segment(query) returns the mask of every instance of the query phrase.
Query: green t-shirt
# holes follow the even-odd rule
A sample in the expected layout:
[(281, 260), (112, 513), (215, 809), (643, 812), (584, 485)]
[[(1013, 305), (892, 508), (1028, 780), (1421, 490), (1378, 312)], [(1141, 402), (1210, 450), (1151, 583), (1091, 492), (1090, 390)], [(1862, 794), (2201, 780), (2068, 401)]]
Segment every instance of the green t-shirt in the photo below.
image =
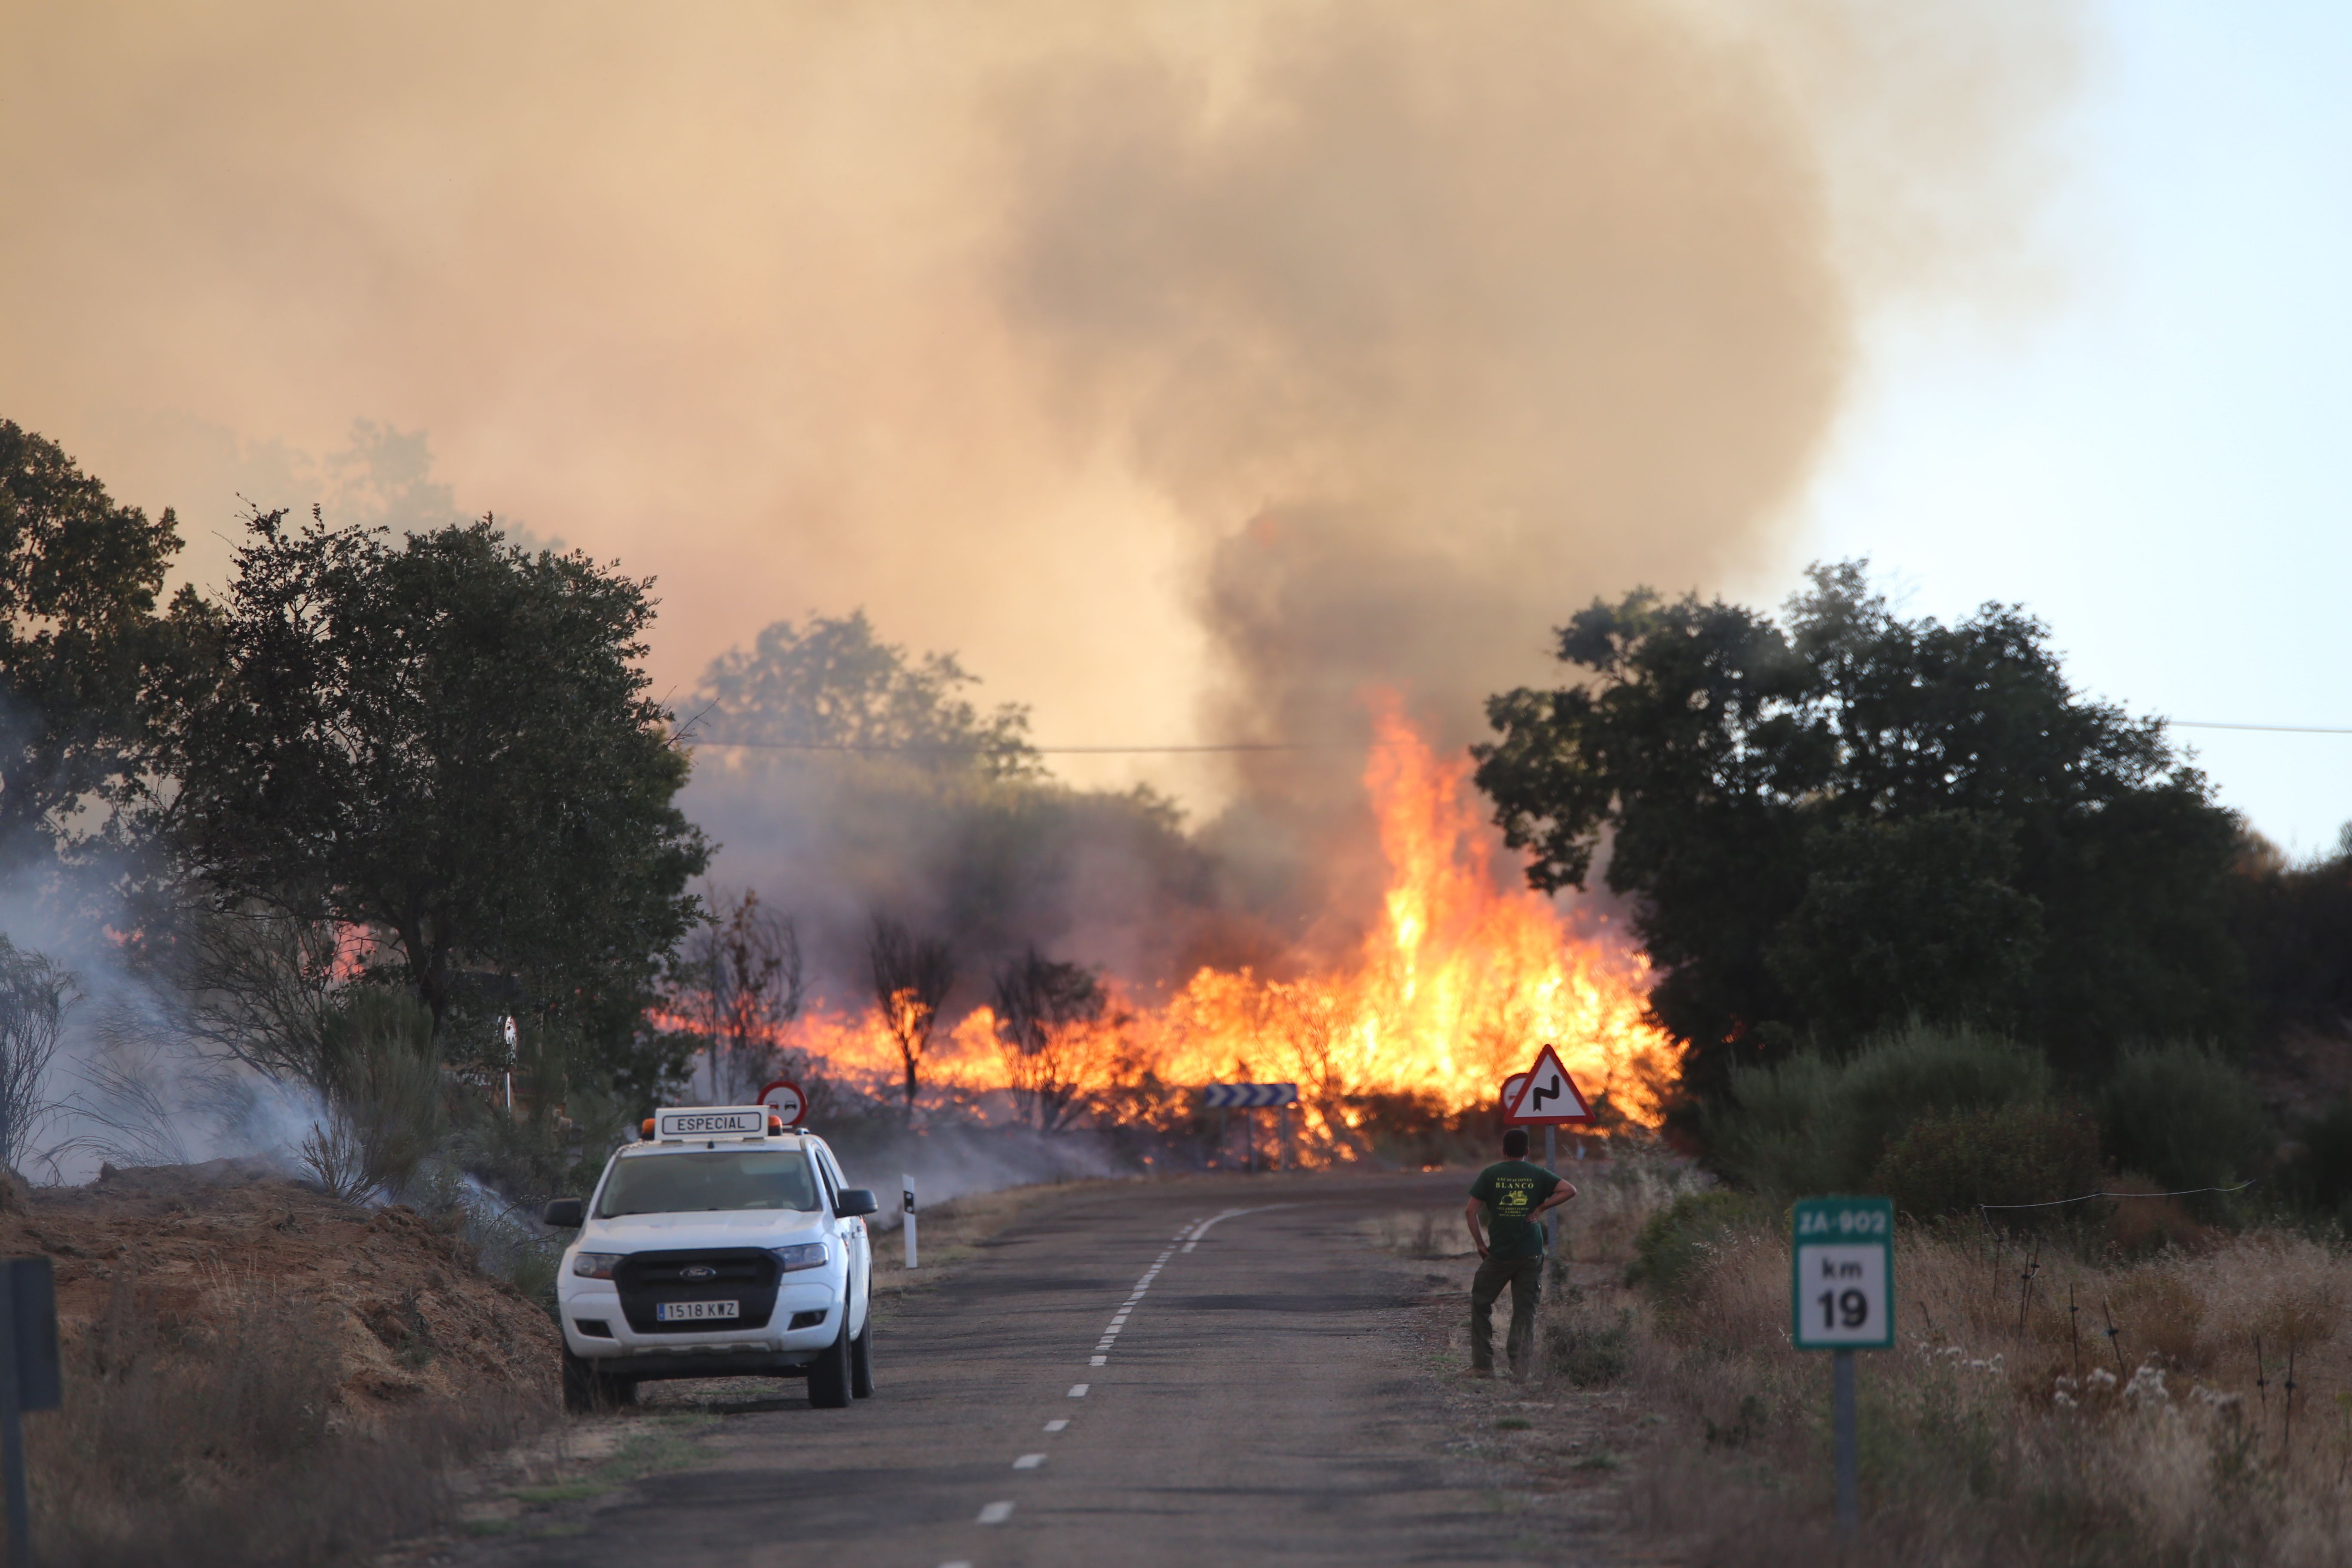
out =
[(1527, 1217), (1561, 1184), (1559, 1175), (1524, 1160), (1507, 1160), (1486, 1167), (1469, 1188), (1469, 1195), (1484, 1204), (1488, 1225), (1490, 1256), (1506, 1258), (1534, 1258), (1544, 1255), (1541, 1225)]

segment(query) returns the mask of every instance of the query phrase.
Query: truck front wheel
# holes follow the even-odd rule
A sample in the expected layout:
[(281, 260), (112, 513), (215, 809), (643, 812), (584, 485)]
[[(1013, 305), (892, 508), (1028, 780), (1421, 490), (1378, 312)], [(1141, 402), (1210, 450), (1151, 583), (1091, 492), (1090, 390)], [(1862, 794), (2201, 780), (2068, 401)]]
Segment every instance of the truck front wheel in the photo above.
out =
[(872, 1356), (873, 1322), (870, 1307), (865, 1329), (850, 1344), (850, 1384), (853, 1394), (859, 1398), (870, 1397), (875, 1390)]
[(807, 1379), (809, 1400), (812, 1407), (824, 1409), (843, 1408), (851, 1404), (851, 1347), (845, 1310), (843, 1325), (834, 1342), (823, 1352), (808, 1369)]

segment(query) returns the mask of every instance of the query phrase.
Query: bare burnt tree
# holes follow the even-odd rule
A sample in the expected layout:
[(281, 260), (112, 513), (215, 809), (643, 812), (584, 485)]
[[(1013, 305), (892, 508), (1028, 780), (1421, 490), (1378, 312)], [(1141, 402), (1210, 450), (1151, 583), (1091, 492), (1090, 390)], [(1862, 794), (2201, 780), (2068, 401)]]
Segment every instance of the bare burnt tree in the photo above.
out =
[(999, 970), (995, 978), (996, 1032), (1013, 1096), (1023, 1118), (1042, 1131), (1060, 1131), (1083, 1107), (1087, 1078), (1101, 1053), (1095, 1028), (1103, 1017), (1108, 999), (1095, 975), (1081, 965), (1048, 960), (1034, 946)]
[(774, 1076), (782, 1056), (778, 1032), (800, 1015), (804, 998), (803, 964), (796, 927), (792, 920), (761, 905), (756, 890), (747, 889), (733, 903), (723, 903), (685, 942), (673, 1001), (706, 1042), (713, 1100), (718, 1103), (746, 1103)]
[(405, 993), (381, 986), (351, 986), (341, 994), (323, 1036), (331, 1079), (325, 1119), (298, 1145), (298, 1154), (323, 1192), (349, 1203), (376, 1193), (397, 1194), (406, 1190), (442, 1137), (441, 1069), (433, 1016), (422, 1003)]
[(31, 1151), (31, 1139), (43, 1116), (56, 1107), (47, 1096), (48, 1070), (59, 1047), (64, 1013), (73, 995), (73, 978), (43, 954), (16, 949), (5, 935), (0, 935), (0, 1165), (16, 1172)]
[(299, 1081), (327, 1096), (337, 1087), (326, 1036), (346, 969), (356, 969), (365, 938), (355, 930), (250, 901), (226, 908), (197, 907), (183, 910), (166, 963), (175, 989), (184, 999), (178, 1026), (210, 1060), (236, 1062), (276, 1081)]
[(899, 1050), (904, 1068), (904, 1096), (909, 1114), (919, 1089), (919, 1070), (943, 1005), (957, 975), (951, 949), (945, 941), (916, 937), (902, 922), (878, 914), (872, 919), (868, 947), (875, 997), (884, 1024)]

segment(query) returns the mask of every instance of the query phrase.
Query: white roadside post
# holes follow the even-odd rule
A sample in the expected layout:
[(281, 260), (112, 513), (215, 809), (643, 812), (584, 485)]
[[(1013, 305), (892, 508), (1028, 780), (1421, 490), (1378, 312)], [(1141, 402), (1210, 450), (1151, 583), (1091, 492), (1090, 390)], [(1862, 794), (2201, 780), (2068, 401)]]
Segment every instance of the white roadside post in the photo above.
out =
[(910, 1271), (918, 1269), (918, 1220), (915, 1180), (909, 1173), (902, 1176), (902, 1193), (905, 1268)]
[(1895, 1343), (1895, 1312), (1892, 1200), (1879, 1197), (1823, 1197), (1798, 1201), (1792, 1214), (1792, 1340), (1797, 1349), (1833, 1352), (1832, 1406), (1838, 1525), (1842, 1535), (1851, 1539), (1858, 1526), (1858, 1468), (1853, 1352), (1859, 1349), (1892, 1349)]

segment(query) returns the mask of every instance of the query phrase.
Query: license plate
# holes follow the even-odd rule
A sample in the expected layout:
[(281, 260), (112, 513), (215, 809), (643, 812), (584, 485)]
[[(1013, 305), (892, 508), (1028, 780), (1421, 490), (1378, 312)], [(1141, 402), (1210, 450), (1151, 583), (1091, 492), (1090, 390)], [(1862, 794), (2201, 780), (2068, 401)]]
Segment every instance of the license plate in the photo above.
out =
[(729, 1319), (738, 1319), (740, 1315), (740, 1303), (737, 1300), (721, 1300), (670, 1302), (659, 1303), (656, 1308), (656, 1321), (667, 1322)]

